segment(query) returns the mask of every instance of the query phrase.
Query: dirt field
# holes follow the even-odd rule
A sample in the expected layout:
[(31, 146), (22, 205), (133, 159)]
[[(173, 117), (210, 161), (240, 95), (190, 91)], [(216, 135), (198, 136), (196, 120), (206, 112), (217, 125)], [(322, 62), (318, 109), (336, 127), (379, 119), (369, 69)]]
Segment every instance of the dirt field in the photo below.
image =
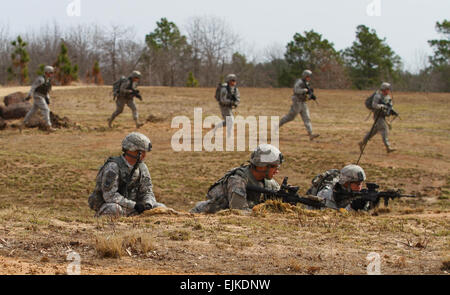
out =
[[(178, 129), (171, 129), (172, 118), (181, 114), (193, 119), (195, 107), (203, 107), (203, 116), (221, 115), (213, 97), (214, 89), (140, 87), (145, 101), (136, 100), (142, 121), (152, 116), (140, 130), (152, 140), (153, 150), (145, 159), (152, 176), (156, 198), (180, 213), (148, 211), (142, 216), (112, 220), (107, 218), (96, 219), (87, 204), (87, 197), (92, 191), (97, 170), (109, 155), (120, 155), (122, 137), (135, 129), (129, 108), (114, 121), (114, 129), (107, 128), (107, 119), (114, 110), (109, 87), (56, 87), (52, 93), (51, 110), (62, 117), (67, 116), (75, 126), (49, 134), (37, 129), (27, 129), (21, 134), (12, 126), (0, 132), (0, 274), (65, 274), (70, 263), (66, 258), (72, 250), (81, 256), (81, 274), (365, 274), (368, 263), (367, 256), (374, 251), (381, 256), (381, 274), (443, 274), (449, 272), (450, 250), (449, 240), (450, 202), (450, 93), (395, 93), (395, 105), (402, 118), (394, 121), (390, 139), (399, 152), (387, 155), (379, 135), (369, 142), (361, 163), (370, 182), (377, 182), (383, 190), (394, 188), (418, 195), (418, 199), (396, 200), (386, 209), (382, 206), (374, 212), (352, 213), (329, 210), (313, 211), (287, 206), (275, 211), (268, 205), (250, 214), (228, 210), (215, 215), (193, 215), (186, 213), (196, 202), (204, 199), (208, 187), (228, 170), (248, 160), (250, 152), (173, 152), (171, 145), (171, 137)], [(313, 176), (325, 170), (356, 162), (359, 155), (358, 143), (371, 126), (372, 120), (364, 121), (368, 113), (362, 102), (370, 92), (318, 90), (319, 104), (309, 103), (314, 131), (322, 135), (316, 141), (310, 142), (300, 117), (280, 129), (280, 149), (287, 159), (276, 178), (279, 182), (287, 175), (291, 184), (300, 185), (300, 193), (306, 192)], [(291, 89), (243, 89), (237, 114), (246, 117), (251, 115), (282, 116), (289, 110)], [(0, 88), (0, 97), (17, 90), (29, 91), (25, 88)], [(20, 121), (8, 121), (9, 126)]]

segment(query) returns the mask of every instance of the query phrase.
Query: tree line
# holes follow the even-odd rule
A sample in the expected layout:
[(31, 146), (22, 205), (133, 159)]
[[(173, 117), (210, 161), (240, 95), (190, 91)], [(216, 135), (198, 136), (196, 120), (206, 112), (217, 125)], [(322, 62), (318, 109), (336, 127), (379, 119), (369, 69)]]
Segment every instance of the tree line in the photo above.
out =
[(115, 25), (107, 27), (96, 25), (79, 25), (62, 30), (57, 23), (44, 25), (39, 30), (11, 37), (7, 26), (0, 27), (0, 85), (27, 85), (36, 75), (41, 74), (44, 65), (52, 65), (56, 68), (55, 83), (61, 85), (67, 85), (77, 81), (84, 83), (111, 84), (122, 75), (127, 75), (134, 69), (142, 72), (141, 85), (203, 87), (215, 86), (227, 74), (232, 72), (239, 76), (239, 85), (249, 87), (291, 87), (304, 69), (312, 69), (315, 87), (333, 89), (373, 89), (385, 80), (394, 84), (397, 90), (420, 91), (450, 91), (450, 21), (436, 22), (436, 30), (443, 38), (427, 41), (434, 52), (417, 73), (411, 73), (402, 69), (402, 60), (388, 45), (385, 38), (380, 38), (375, 30), (360, 24), (356, 29), (354, 42), (347, 49), (336, 51), (334, 44), (313, 30), (295, 34), (285, 48), (270, 47), (260, 56), (252, 56), (241, 49), (243, 39), (221, 18), (207, 16), (191, 18), (186, 25), (183, 33), (177, 25), (166, 18), (161, 18), (156, 24), (156, 28), (141, 38), (137, 38), (134, 28)]

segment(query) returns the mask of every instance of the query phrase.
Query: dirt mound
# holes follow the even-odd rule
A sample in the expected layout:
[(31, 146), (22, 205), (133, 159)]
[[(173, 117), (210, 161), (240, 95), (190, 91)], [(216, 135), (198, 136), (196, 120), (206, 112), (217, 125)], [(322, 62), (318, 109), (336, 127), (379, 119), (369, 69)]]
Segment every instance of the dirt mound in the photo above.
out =
[(0, 117), (0, 130), (2, 130), (6, 128), (7, 127), (7, 123)]
[(165, 121), (165, 118), (161, 116), (149, 115), (146, 120), (146, 122), (150, 122), (154, 123), (161, 122)]
[(25, 100), (26, 94), (22, 92), (14, 92), (4, 97), (4, 102), (5, 106), (9, 106), (9, 105), (21, 103), (26, 102)]
[(23, 102), (21, 103), (11, 104), (5, 107), (4, 106), (0, 106), (0, 116), (4, 119), (17, 119), (25, 117), (25, 116), (30, 109), (31, 109), (32, 105), (27, 102)]

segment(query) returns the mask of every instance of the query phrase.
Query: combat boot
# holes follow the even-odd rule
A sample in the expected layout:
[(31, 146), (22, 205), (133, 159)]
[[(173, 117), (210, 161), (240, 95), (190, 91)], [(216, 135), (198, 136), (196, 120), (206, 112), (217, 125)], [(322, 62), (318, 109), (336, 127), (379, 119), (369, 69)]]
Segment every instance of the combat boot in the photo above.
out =
[(311, 141), (314, 140), (314, 139), (319, 137), (321, 135), (319, 134), (310, 134), (309, 136)]
[(22, 133), (22, 132), (25, 126), (25, 123), (23, 122), (18, 126), (20, 133), (21, 135)]
[(396, 151), (396, 149), (389, 147), (386, 148), (388, 154)]
[(113, 119), (111, 118), (110, 118), (106, 121), (108, 121), (108, 127), (111, 128), (112, 128), (112, 123)]
[(56, 129), (51, 126), (48, 126), (44, 129), (48, 132), (51, 133), (57, 131), (57, 129)]
[(138, 129), (144, 125), (144, 123), (141, 123), (137, 121), (136, 124), (136, 128)]

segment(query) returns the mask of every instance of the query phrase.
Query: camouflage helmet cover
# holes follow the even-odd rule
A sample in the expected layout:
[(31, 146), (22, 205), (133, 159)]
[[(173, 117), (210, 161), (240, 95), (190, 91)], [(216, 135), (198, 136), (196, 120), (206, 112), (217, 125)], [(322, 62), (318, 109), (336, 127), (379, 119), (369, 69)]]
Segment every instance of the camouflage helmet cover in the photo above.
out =
[(348, 165), (341, 169), (340, 172), (339, 179), (339, 183), (342, 185), (348, 182), (354, 182), (365, 181), (366, 177), (364, 170), (359, 166), (357, 165)]
[(130, 75), (131, 78), (139, 78), (140, 80), (141, 76), (141, 73), (138, 71), (133, 71)]
[(228, 76), (227, 74), (226, 81), (226, 82), (230, 82), (231, 80), (235, 80), (236, 82), (237, 78), (235, 74), (229, 74)]
[(152, 147), (152, 145), (150, 139), (146, 136), (141, 133), (136, 132), (132, 132), (125, 137), (122, 142), (122, 150), (125, 151), (151, 151)]
[(282, 154), (277, 147), (274, 146), (269, 144), (261, 144), (252, 152), (250, 160), (250, 163), (254, 165), (254, 166), (263, 167), (274, 164), (282, 164), (283, 160), (283, 156)]
[(44, 73), (54, 73), (54, 68), (52, 66), (48, 66), (48, 65), (44, 67)]
[(385, 82), (383, 82), (380, 87), (380, 90), (386, 90), (390, 89), (389, 90), (391, 89), (391, 85), (389, 83)]
[(312, 75), (312, 71), (308, 70), (304, 70), (302, 74), (302, 78), (305, 79), (307, 77), (311, 77)]

